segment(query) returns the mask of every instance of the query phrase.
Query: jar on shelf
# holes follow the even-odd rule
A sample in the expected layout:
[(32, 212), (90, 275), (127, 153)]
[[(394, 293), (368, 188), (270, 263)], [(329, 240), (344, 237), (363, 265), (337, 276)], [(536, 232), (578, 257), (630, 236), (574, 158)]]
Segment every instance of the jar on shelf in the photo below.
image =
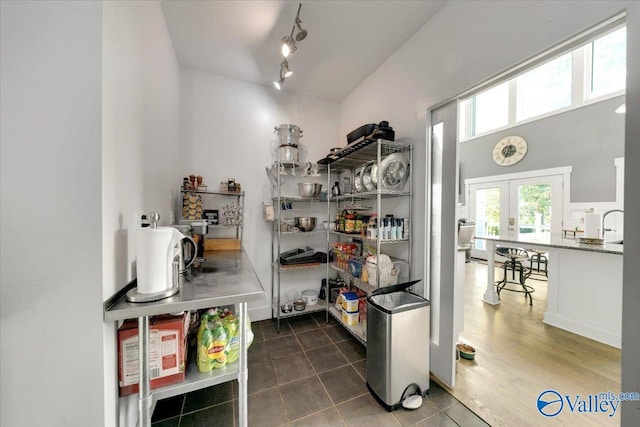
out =
[(347, 233), (355, 233), (356, 214), (352, 213), (346, 213), (345, 218), (345, 227), (344, 232)]

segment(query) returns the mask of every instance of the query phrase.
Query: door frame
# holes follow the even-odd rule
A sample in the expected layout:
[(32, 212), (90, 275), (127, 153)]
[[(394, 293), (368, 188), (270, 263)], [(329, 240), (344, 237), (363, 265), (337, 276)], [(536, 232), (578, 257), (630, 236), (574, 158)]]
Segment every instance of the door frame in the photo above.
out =
[(562, 210), (559, 214), (562, 223), (565, 222), (570, 205), (570, 175), (572, 171), (572, 166), (561, 167), (535, 170), (482, 177), (465, 179), (465, 202), (469, 210), (469, 216), (471, 213), (471, 186), (476, 185), (489, 184), (501, 181), (514, 181), (541, 178), (551, 176), (561, 176), (563, 184), (562, 187)]

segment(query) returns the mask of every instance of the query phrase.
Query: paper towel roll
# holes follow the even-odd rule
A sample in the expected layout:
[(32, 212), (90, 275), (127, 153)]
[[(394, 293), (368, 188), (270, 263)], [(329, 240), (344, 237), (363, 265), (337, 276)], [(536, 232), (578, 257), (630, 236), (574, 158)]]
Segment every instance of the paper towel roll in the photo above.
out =
[(584, 237), (587, 238), (602, 238), (602, 232), (601, 228), (602, 218), (602, 213), (585, 213), (584, 224), (585, 224)]
[(171, 245), (175, 229), (171, 228), (160, 227), (158, 228), (144, 228), (137, 231), (137, 246), (136, 250), (137, 268), (137, 285), (139, 293), (148, 294), (158, 293), (171, 288), (173, 271), (171, 265), (173, 251)]

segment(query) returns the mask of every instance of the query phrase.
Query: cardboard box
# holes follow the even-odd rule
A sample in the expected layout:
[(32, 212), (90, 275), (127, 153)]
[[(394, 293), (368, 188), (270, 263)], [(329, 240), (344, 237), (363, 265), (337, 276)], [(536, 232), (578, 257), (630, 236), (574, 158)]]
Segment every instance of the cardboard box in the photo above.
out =
[[(187, 355), (186, 356), (189, 321), (189, 311), (179, 315), (169, 315), (155, 316), (150, 319), (149, 340), (150, 388), (154, 389), (183, 381), (185, 379)], [(126, 396), (138, 392), (139, 374), (138, 345), (138, 319), (130, 319), (125, 321), (118, 331), (118, 368), (120, 396)]]

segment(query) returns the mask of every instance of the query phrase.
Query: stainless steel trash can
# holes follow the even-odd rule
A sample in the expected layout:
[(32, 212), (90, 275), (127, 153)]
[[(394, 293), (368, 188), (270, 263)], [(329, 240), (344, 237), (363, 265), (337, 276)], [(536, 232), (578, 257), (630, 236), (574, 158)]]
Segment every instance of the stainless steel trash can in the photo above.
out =
[(402, 406), (402, 400), (410, 395), (417, 394), (426, 395), (429, 388), (429, 352), (430, 304), (427, 299), (405, 290), (420, 281), (414, 281), (375, 290), (367, 300), (367, 336), (366, 383), (369, 390), (379, 403), (390, 412)]

